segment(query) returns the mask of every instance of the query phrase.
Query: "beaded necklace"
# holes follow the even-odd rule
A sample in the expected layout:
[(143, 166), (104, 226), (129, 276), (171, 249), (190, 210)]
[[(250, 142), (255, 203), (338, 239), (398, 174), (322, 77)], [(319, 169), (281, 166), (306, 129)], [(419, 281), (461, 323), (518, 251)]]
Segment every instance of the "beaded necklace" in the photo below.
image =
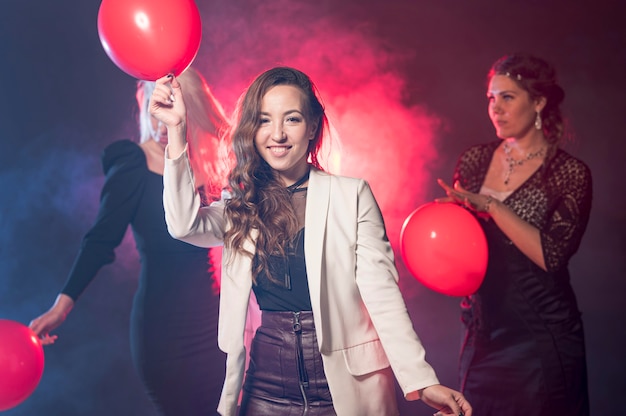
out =
[(508, 144), (508, 142), (504, 142), (503, 149), (506, 156), (506, 161), (508, 164), (508, 169), (505, 176), (504, 183), (506, 185), (508, 185), (510, 178), (515, 166), (522, 166), (525, 162), (537, 157), (542, 157), (545, 153), (545, 147), (540, 148), (538, 151), (526, 154), (526, 156), (522, 159), (516, 159), (511, 156), (511, 148)]

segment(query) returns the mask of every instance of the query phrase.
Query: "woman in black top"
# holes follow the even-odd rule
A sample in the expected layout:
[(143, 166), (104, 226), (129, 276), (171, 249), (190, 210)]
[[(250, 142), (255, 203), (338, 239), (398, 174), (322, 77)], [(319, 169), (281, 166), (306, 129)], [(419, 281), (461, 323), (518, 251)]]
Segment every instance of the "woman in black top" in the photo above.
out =
[(589, 219), (592, 196), (592, 181), (589, 167), (558, 147), (563, 134), (563, 121), (559, 107), (564, 95), (551, 66), (543, 60), (532, 56), (518, 54), (503, 57), (494, 64), (488, 76), (489, 114), (500, 140), (471, 147), (460, 156), (454, 175), (454, 188), (440, 181), (450, 200), (464, 205), (479, 217), (488, 241), (489, 261), (484, 282), (477, 292), (462, 301), (462, 319), (466, 328), (460, 362), (461, 390), (471, 402), (477, 415), (589, 415), (589, 408), (583, 327), (575, 295), (570, 284), (568, 262), (579, 246)]
[[(131, 345), (133, 360), (147, 392), (160, 414), (172, 416), (198, 416), (215, 415), (224, 372), (225, 356), (217, 347), (218, 294), (214, 273), (208, 250), (173, 239), (167, 231), (162, 200), (164, 148), (167, 143), (166, 129), (148, 113), (148, 102), (155, 83), (139, 81), (137, 94), (140, 116), (141, 144), (124, 139), (113, 143), (103, 151), (102, 162), (106, 178), (101, 194), (99, 211), (95, 222), (85, 236), (66, 283), (51, 309), (31, 322), (30, 326), (41, 337), (44, 344), (52, 344), (57, 337), (48, 334), (62, 324), (77, 299), (103, 266), (114, 261), (116, 248), (121, 242), (128, 226), (131, 226), (141, 263), (141, 271), (138, 288), (134, 298), (131, 319)], [(190, 107), (190, 141), (195, 151), (204, 156), (202, 165), (195, 159), (197, 170), (196, 183), (209, 197), (221, 186), (215, 179), (219, 177), (221, 167), (216, 163), (210, 164), (207, 155), (218, 155), (220, 146), (219, 132), (226, 124), (221, 108), (212, 95), (206, 82), (195, 70), (189, 69), (180, 76), (181, 83), (185, 84), (186, 98)]]
[[(237, 108), (232, 140), (235, 163), (229, 174), (229, 187), (222, 200), (203, 207), (193, 183), (193, 172), (188, 158), (186, 98), (175, 76), (158, 79), (149, 111), (169, 127), (164, 179), (164, 203), (168, 228), (173, 237), (204, 247), (224, 245), (218, 343), (228, 355), (223, 391), (218, 409), (222, 415), (398, 416), (394, 378), (408, 400), (421, 400), (438, 410), (437, 415), (471, 416), (471, 407), (461, 394), (440, 384), (431, 366), (426, 362), (424, 349), (415, 332), (397, 283), (397, 272), (380, 210), (366, 180), (324, 173), (320, 164), (327, 121), (324, 108), (309, 77), (293, 67), (274, 67), (258, 75), (244, 93)], [(261, 320), (248, 349), (246, 337), (256, 326), (250, 317), (260, 308)]]

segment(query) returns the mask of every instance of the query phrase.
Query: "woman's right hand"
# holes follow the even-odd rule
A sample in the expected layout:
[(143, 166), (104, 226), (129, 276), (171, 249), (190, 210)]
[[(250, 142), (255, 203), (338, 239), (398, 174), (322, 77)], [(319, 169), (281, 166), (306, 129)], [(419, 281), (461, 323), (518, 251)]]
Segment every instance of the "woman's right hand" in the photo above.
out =
[(455, 182), (454, 187), (449, 186), (446, 182), (439, 178), (437, 182), (446, 192), (447, 197), (443, 198), (436, 198), (436, 202), (446, 203), (451, 202), (464, 206), (472, 211), (476, 212), (478, 214), (485, 214), (488, 216), (491, 205), (493, 201), (493, 197), (486, 195), (469, 192), (460, 185), (459, 181)]
[(180, 154), (184, 150), (186, 142), (186, 108), (183, 97), (180, 83), (174, 75), (170, 74), (157, 80), (155, 87), (149, 102), (149, 110), (150, 114), (166, 126), (168, 131), (168, 142), (171, 149), (170, 153), (176, 155)]
[(459, 392), (442, 385), (438, 384), (421, 389), (420, 397), (422, 401), (433, 408), (438, 409), (434, 416), (472, 416), (472, 408), (470, 404), (466, 399), (463, 394)]
[(49, 345), (54, 343), (59, 336), (48, 334), (61, 325), (65, 320), (67, 316), (74, 306), (74, 302), (72, 298), (64, 294), (60, 294), (57, 298), (54, 304), (48, 311), (31, 321), (29, 325), (30, 329), (34, 331), (41, 340), (42, 345)]
[(178, 80), (173, 74), (161, 78), (156, 81), (154, 90), (150, 98), (149, 105), (149, 113), (169, 128), (178, 126), (186, 121), (186, 109), (184, 101), (182, 97), (182, 92), (180, 84)]

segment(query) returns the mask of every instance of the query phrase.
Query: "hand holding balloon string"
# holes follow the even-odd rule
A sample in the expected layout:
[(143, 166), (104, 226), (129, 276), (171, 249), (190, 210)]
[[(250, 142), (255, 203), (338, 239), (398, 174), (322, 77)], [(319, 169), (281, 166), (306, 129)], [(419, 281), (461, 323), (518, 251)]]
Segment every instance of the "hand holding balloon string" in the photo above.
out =
[(442, 203), (451, 202), (464, 206), (484, 217), (489, 217), (493, 199), (492, 195), (488, 195), (473, 193), (468, 191), (461, 186), (459, 181), (454, 182), (454, 187), (449, 186), (446, 182), (439, 178), (437, 182), (446, 192), (447, 197), (442, 198), (438, 198), (434, 201)]
[(157, 80), (155, 87), (149, 102), (149, 113), (169, 128), (175, 128), (185, 124), (186, 118), (186, 110), (182, 96), (181, 86), (177, 79), (172, 73)]
[(168, 128), (168, 143), (172, 154), (176, 155), (180, 154), (184, 150), (186, 141), (186, 108), (182, 92), (181, 86), (175, 75), (170, 74), (157, 80), (155, 87), (149, 102), (149, 113)]

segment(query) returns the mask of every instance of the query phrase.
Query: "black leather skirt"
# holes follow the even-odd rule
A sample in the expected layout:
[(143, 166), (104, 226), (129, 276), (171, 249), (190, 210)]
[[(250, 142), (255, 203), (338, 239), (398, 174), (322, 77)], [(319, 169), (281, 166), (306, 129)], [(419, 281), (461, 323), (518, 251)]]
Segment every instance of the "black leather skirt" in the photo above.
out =
[(239, 416), (336, 416), (323, 367), (321, 355), (319, 351), (312, 312), (272, 312), (262, 311), (262, 324), (258, 329), (252, 342), (250, 354), (250, 363), (243, 388), (242, 403)]

